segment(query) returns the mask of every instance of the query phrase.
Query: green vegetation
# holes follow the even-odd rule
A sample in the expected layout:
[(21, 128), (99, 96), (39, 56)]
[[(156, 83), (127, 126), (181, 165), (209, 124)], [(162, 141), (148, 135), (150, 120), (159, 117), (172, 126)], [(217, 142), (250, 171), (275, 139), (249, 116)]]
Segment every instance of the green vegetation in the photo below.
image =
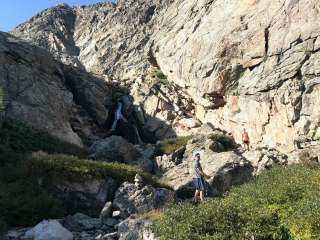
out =
[(0, 145), (5, 146), (15, 152), (30, 152), (42, 150), (48, 153), (61, 153), (75, 155), (81, 157), (86, 157), (87, 153), (85, 150), (69, 143), (64, 142), (53, 136), (43, 131), (37, 130), (27, 126), (23, 123), (12, 120), (4, 122), (0, 131)]
[(167, 76), (160, 70), (162, 69), (155, 69), (152, 73), (152, 77), (155, 78), (157, 78), (160, 83), (164, 85), (169, 85), (170, 83), (167, 78)]
[(44, 190), (38, 187), (34, 176), (30, 175), (25, 163), (29, 160), (30, 156), (26, 153), (18, 153), (14, 151), (6, 146), (0, 145), (0, 210), (2, 219), (0, 219), (0, 227), (4, 231), (5, 226), (27, 226), (32, 225), (45, 218), (52, 217), (58, 217), (62, 216), (63, 210), (60, 203), (52, 197)]
[(185, 203), (177, 205), (169, 209), (164, 212), (154, 230), (161, 240), (183, 240), (187, 239), (192, 240), (226, 239), (235, 240), (244, 239), (273, 240), (313, 240), (320, 239), (320, 167), (309, 168), (303, 165), (294, 165), (286, 168), (277, 167), (264, 173), (251, 183), (233, 188), (226, 197), (206, 202), (199, 206), (195, 206)]
[(158, 178), (150, 174), (146, 173), (137, 167), (135, 166), (119, 163), (109, 163), (80, 159), (76, 157), (72, 156), (62, 155), (51, 155), (41, 158), (33, 159), (29, 162), (29, 166), (32, 172), (32, 175), (45, 177), (51, 181), (57, 181), (65, 179), (77, 179), (78, 181), (85, 180), (89, 178), (100, 178), (111, 177), (120, 183), (121, 182), (127, 181), (131, 182), (136, 174), (140, 174), (147, 183), (156, 186), (165, 186), (159, 180)]
[(32, 225), (43, 219), (61, 217), (64, 212), (62, 204), (58, 201), (45, 190), (38, 186), (37, 180), (35, 176), (31, 174), (27, 164), (31, 162), (31, 152), (36, 151), (44, 151), (50, 153), (58, 153), (73, 154), (79, 156), (86, 156), (86, 151), (76, 146), (69, 144), (49, 135), (48, 133), (34, 129), (14, 120), (6, 121), (2, 125), (0, 129), (0, 210), (1, 214), (0, 227), (3, 231), (6, 226), (27, 226)]
[(172, 139), (167, 139), (163, 140), (158, 144), (156, 146), (154, 155), (156, 156), (160, 156), (166, 154), (170, 154), (182, 147), (186, 146), (188, 141), (191, 139), (191, 136), (186, 136), (184, 137), (179, 137)]
[(156, 73), (154, 73), (157, 78), (160, 79), (164, 80), (168, 78), (166, 77), (168, 76), (164, 75), (164, 73), (159, 69), (154, 72)]
[(158, 221), (162, 219), (160, 218), (164, 215), (163, 214), (162, 210), (152, 210), (154, 211), (145, 212), (147, 213), (137, 214), (135, 216), (136, 218), (141, 219), (153, 221)]
[[(11, 227), (20, 226), (28, 226), (33, 225), (44, 219), (55, 218), (60, 218), (67, 212), (62, 203), (53, 196), (48, 190), (52, 184), (66, 179), (85, 180), (89, 178), (104, 178), (108, 176), (112, 177), (116, 180), (121, 181), (133, 180), (135, 174), (138, 173), (149, 183), (158, 186), (163, 186), (158, 179), (133, 166), (115, 163), (105, 163), (78, 159), (86, 156), (86, 151), (76, 146), (64, 142), (44, 132), (28, 127), (22, 123), (12, 120), (10, 121), (5, 121), (0, 129), (0, 214), (0, 232), (5, 230), (7, 226)], [(30, 152), (43, 151), (54, 155), (40, 155), (33, 159)], [(38, 179), (42, 179), (41, 185), (39, 185)]]

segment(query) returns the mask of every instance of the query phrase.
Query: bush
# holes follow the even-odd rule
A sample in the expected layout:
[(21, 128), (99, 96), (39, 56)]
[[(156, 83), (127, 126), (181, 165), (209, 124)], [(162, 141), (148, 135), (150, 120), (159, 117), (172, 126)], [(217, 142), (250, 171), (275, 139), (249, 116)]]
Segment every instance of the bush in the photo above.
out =
[(20, 122), (13, 120), (6, 120), (3, 124), (0, 130), (0, 134), (1, 136), (0, 141), (0, 145), (5, 146), (15, 152), (28, 152), (37, 151), (41, 150), (50, 153), (61, 153), (75, 155), (81, 157), (85, 157), (87, 154), (85, 150), (79, 147), (69, 143), (67, 143), (43, 131), (37, 130), (26, 125)]
[(3, 217), (6, 223), (10, 226), (28, 226), (33, 225), (44, 219), (53, 218), (59, 218), (63, 216), (64, 212), (61, 204), (42, 189), (38, 188), (32, 181), (28, 181), (28, 179), (20, 179), (10, 183), (0, 183), (0, 210)]
[(3, 224), (0, 223), (0, 225), (15, 226), (30, 226), (45, 218), (61, 217), (64, 211), (63, 210), (60, 203), (53, 198), (43, 189), (37, 187), (37, 182), (34, 176), (30, 175), (26, 166), (26, 162), (30, 161), (30, 156), (24, 153), (16, 153), (5, 147), (0, 145), (0, 211)]
[(170, 154), (182, 147), (186, 146), (188, 141), (191, 139), (191, 136), (186, 136), (184, 137), (178, 137), (173, 139), (169, 139), (163, 140), (158, 144), (156, 145), (154, 155), (156, 156), (160, 156), (166, 154)]
[(164, 73), (159, 69), (154, 72), (156, 73), (154, 73), (157, 78), (161, 80), (166, 80), (167, 78), (166, 74), (165, 76)]
[(159, 222), (155, 227), (154, 232), (163, 240), (168, 239), (173, 240), (188, 239), (192, 240), (199, 239), (232, 239), (241, 239), (282, 240), (296, 239), (311, 240), (320, 238), (320, 168), (309, 169), (302, 165), (295, 165), (287, 168), (276, 167), (260, 176), (254, 182), (233, 188), (228, 195), (224, 198), (212, 200), (198, 206), (194, 206), (190, 204), (179, 204), (165, 211)]
[(14, 120), (5, 121), (0, 129), (0, 211), (1, 215), (0, 224), (0, 228), (4, 230), (4, 226), (14, 227), (15, 226), (29, 226), (34, 224), (43, 219), (62, 217), (64, 210), (61, 203), (55, 199), (44, 189), (38, 187), (37, 178), (29, 173), (28, 165), (31, 161), (30, 152), (42, 150), (51, 153), (61, 153), (72, 154), (80, 156), (85, 156), (86, 152), (82, 149), (76, 146), (64, 142), (56, 138), (51, 136), (47, 133), (34, 129)]

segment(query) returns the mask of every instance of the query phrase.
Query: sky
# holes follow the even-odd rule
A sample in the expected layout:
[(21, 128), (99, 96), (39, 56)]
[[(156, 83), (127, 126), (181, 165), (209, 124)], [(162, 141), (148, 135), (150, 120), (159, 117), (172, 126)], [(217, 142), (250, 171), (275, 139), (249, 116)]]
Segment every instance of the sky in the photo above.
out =
[(33, 16), (45, 9), (62, 3), (66, 3), (71, 6), (76, 5), (81, 5), (92, 4), (100, 2), (105, 2), (108, 0), (0, 0), (0, 31), (10, 31), (14, 29), (18, 25), (28, 20)]

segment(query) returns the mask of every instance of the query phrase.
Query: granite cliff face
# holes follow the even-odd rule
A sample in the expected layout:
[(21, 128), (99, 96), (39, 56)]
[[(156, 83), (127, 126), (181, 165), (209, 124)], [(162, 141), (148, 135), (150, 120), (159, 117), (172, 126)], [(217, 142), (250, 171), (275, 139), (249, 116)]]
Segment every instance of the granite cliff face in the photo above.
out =
[[(292, 151), (296, 145), (302, 146), (315, 143), (320, 139), (319, 70), (320, 28), (318, 24), (320, 3), (315, 0), (297, 0), (265, 1), (251, 0), (231, 1), (217, 0), (181, 1), (160, 0), (148, 1), (119, 1), (117, 5), (107, 3), (73, 8), (63, 5), (44, 11), (14, 30), (13, 34), (21, 38), (29, 40), (49, 50), (57, 59), (65, 64), (97, 74), (107, 81), (116, 80), (129, 89), (143, 112), (172, 126), (176, 133), (184, 134), (206, 122), (231, 133), (237, 141), (241, 141), (241, 130), (246, 127), (254, 145), (273, 147), (286, 152)], [(167, 136), (168, 129), (159, 127), (160, 123), (145, 118), (146, 123), (161, 137)], [(156, 82), (153, 77), (153, 69), (160, 69), (168, 77), (165, 82)]]
[(5, 118), (13, 118), (27, 123), (33, 127), (47, 131), (57, 137), (74, 144), (82, 146), (82, 142), (79, 136), (79, 124), (82, 128), (81, 131), (94, 132), (99, 132), (108, 116), (108, 105), (110, 102), (111, 92), (109, 87), (101, 80), (87, 73), (69, 67), (58, 62), (45, 50), (5, 33), (0, 33), (0, 59), (1, 65), (0, 70), (1, 76), (0, 81), (0, 85), (5, 94), (4, 104)]
[(230, 131), (236, 138), (240, 140), (241, 128), (247, 127), (253, 143), (279, 148), (286, 151), (293, 150), (294, 142), (319, 140), (319, 81), (317, 77), (319, 42), (319, 33), (320, 29), (316, 21), (319, 17), (319, 2), (310, 0), (302, 1), (256, 1), (252, 0), (240, 1), (218, 1), (176, 1), (164, 14), (159, 20), (160, 30), (153, 36), (154, 42), (153, 51), (159, 65), (168, 78), (184, 88), (195, 101), (197, 105), (196, 115), (203, 122), (210, 122), (215, 126)]

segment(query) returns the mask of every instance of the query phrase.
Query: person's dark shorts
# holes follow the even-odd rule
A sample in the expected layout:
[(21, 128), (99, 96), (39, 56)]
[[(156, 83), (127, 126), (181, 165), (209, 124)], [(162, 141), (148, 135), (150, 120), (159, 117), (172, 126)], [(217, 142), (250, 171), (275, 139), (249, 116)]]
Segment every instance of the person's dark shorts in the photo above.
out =
[(196, 190), (200, 191), (204, 191), (205, 189), (204, 185), (204, 181), (203, 178), (194, 178), (194, 182)]

